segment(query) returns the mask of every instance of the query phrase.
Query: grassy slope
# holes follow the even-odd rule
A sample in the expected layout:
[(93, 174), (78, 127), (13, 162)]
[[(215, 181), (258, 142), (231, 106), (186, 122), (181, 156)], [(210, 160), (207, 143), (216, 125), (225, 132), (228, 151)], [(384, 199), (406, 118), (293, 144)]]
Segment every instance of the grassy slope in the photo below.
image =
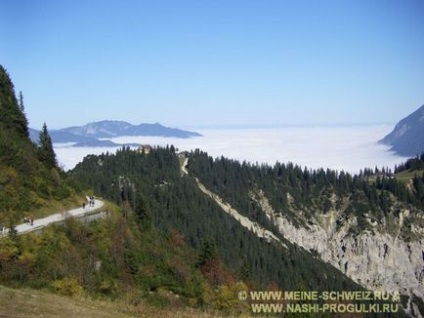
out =
[(84, 317), (88, 318), (101, 317), (107, 318), (118, 317), (132, 317), (119, 312), (118, 307), (111, 303), (81, 299), (74, 299), (67, 297), (61, 296), (38, 290), (28, 289), (11, 289), (0, 285), (0, 317)]
[(32, 215), (35, 218), (40, 218), (48, 216), (54, 214), (63, 212), (80, 207), (81, 207), (83, 202), (86, 202), (86, 198), (84, 194), (79, 194), (66, 199), (60, 200), (51, 200), (44, 203), (43, 206), (27, 212), (28, 215)]
[(400, 181), (404, 181), (402, 182), (408, 183), (413, 179), (415, 175), (420, 176), (424, 173), (424, 170), (417, 170), (409, 171), (411, 170), (406, 170), (396, 174), (395, 177)]
[(216, 318), (221, 316), (210, 313), (206, 313), (190, 309), (172, 309), (164, 310), (152, 307), (144, 304), (132, 305), (124, 304), (124, 302), (118, 302), (95, 300), (81, 297), (73, 298), (50, 293), (45, 291), (30, 289), (13, 289), (0, 285), (0, 318), (6, 317), (11, 318), (23, 318), (40, 317), (49, 318), (53, 317), (58, 318), (78, 317), (91, 318), (118, 318), (141, 317), (164, 318), (168, 317), (183, 318)]

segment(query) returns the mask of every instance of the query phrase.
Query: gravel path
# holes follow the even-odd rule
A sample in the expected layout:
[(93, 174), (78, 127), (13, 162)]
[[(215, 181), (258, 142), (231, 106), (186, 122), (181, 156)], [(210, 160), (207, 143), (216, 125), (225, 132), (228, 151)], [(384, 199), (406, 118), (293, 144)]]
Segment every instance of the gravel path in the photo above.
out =
[[(17, 229), (18, 234), (22, 234), (40, 229), (52, 223), (60, 222), (64, 220), (68, 217), (80, 217), (90, 213), (97, 209), (101, 208), (105, 203), (101, 200), (96, 199), (93, 206), (89, 206), (89, 204), (86, 204), (84, 209), (83, 207), (77, 208), (60, 213), (58, 213), (39, 219), (34, 219), (32, 225), (25, 223), (20, 224), (16, 226), (16, 231)], [(3, 234), (7, 233), (8, 229), (3, 232)]]

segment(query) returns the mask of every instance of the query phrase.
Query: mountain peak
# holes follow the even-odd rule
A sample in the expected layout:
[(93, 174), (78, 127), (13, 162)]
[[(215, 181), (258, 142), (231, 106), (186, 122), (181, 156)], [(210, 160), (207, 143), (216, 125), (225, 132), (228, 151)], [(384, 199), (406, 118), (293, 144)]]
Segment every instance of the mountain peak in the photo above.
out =
[(398, 122), (392, 132), (385, 136), (379, 143), (385, 144), (391, 146), (391, 150), (395, 151), (398, 154), (404, 156), (415, 156), (421, 154), (424, 150), (424, 105), (423, 105), (412, 113)]
[(125, 136), (150, 136), (184, 138), (200, 137), (201, 135), (196, 132), (187, 131), (163, 126), (159, 123), (142, 123), (137, 125), (133, 125), (125, 121), (109, 120), (101, 120), (103, 121), (91, 122), (81, 126), (75, 126), (49, 131), (54, 143), (76, 143), (76, 145), (89, 146), (111, 146), (111, 144), (116, 145), (111, 141), (99, 139), (107, 139)]

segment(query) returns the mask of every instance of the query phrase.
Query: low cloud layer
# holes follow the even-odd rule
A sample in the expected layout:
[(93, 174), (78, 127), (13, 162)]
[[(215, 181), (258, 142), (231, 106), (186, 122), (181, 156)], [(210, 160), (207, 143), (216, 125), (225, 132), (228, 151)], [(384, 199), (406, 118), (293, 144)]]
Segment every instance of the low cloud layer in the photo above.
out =
[[(202, 137), (187, 139), (152, 137), (122, 137), (110, 139), (117, 143), (132, 143), (149, 144), (153, 146), (160, 146), (173, 145), (181, 151), (186, 150), (190, 151), (198, 148), (209, 153), (213, 157), (223, 156), (233, 159), (255, 163), (267, 163), (272, 165), (277, 161), (284, 163), (291, 162), (310, 168), (328, 168), (355, 173), (359, 172), (362, 168), (387, 167), (393, 169), (395, 165), (404, 162), (406, 158), (398, 156), (389, 151), (388, 147), (377, 143), (377, 141), (386, 135), (393, 127), (385, 125), (377, 126), (329, 127), (298, 127), (259, 129), (229, 129), (201, 130)], [(99, 154), (105, 152), (115, 152), (118, 148), (104, 148), (74, 147), (55, 145), (55, 150), (59, 161), (65, 170), (71, 169), (88, 154)]]

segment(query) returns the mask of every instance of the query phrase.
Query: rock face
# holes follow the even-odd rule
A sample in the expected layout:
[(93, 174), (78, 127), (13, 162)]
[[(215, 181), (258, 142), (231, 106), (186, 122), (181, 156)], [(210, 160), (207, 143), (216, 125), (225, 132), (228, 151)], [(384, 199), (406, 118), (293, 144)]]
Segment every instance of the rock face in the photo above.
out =
[(419, 155), (424, 151), (424, 105), (417, 110), (403, 119), (397, 124), (392, 132), (379, 141), (380, 143), (388, 145), (392, 147), (391, 149), (400, 155), (409, 157)]
[(355, 219), (338, 231), (327, 231), (318, 224), (311, 225), (309, 229), (305, 228), (295, 229), (291, 223), (282, 216), (276, 219), (280, 230), (289, 240), (309, 250), (314, 250), (320, 254), (323, 260), (330, 263), (358, 283), (370, 290), (398, 291), (402, 294), (412, 293), (422, 298), (424, 297), (424, 289), (421, 283), (423, 264), (422, 252), (424, 248), (422, 241), (406, 242), (398, 238), (394, 238), (388, 234), (366, 232), (356, 236), (347, 233), (350, 225), (355, 225)]
[[(350, 216), (340, 221), (344, 217), (341, 210), (332, 209), (326, 213), (317, 213), (313, 216), (309, 216), (303, 226), (296, 225), (282, 213), (273, 211), (263, 191), (257, 191), (252, 197), (261, 207), (268, 217), (274, 221), (282, 235), (290, 241), (312, 252), (318, 253), (322, 260), (331, 264), (356, 282), (369, 290), (396, 293), (410, 297), (406, 310), (415, 316), (420, 317), (419, 311), (416, 305), (411, 302), (413, 296), (424, 299), (424, 287), (423, 283), (424, 277), (424, 229), (420, 226), (414, 225), (410, 226), (414, 239), (410, 240), (403, 239), (398, 229), (394, 235), (387, 232), (380, 231), (376, 221), (368, 220), (373, 229), (360, 232), (354, 230), (358, 228), (356, 217)], [(408, 210), (404, 210), (395, 221), (399, 228), (403, 226), (404, 220), (411, 216)], [(303, 216), (302, 211), (297, 211), (300, 220)], [(387, 220), (378, 220), (384, 224)]]

